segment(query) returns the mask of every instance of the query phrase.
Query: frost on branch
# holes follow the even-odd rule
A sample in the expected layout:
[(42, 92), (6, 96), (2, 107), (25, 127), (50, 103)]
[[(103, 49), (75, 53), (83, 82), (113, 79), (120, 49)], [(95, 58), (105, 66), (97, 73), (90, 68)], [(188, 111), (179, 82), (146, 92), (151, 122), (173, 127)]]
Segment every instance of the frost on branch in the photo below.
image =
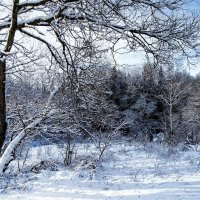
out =
[(49, 98), (46, 105), (45, 109), (40, 118), (35, 119), (34, 121), (27, 126), (19, 133), (17, 135), (8, 145), (3, 153), (3, 154), (0, 158), (0, 174), (1, 176), (5, 169), (5, 168), (9, 162), (13, 159), (12, 156), (13, 151), (14, 151), (17, 146), (26, 135), (28, 130), (32, 129), (39, 125), (43, 121), (48, 118), (55, 114), (58, 111), (54, 109), (50, 109), (50, 104), (54, 96), (59, 89), (59, 87), (56, 87), (50, 94)]

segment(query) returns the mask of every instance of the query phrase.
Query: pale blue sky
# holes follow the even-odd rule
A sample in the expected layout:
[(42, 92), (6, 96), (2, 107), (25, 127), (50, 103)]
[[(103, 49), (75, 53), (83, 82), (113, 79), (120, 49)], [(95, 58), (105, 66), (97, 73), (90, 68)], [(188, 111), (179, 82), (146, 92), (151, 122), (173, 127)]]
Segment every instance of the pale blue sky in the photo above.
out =
[(192, 3), (199, 6), (200, 4), (200, 0), (194, 0)]
[[(121, 54), (116, 54), (115, 57), (118, 63), (118, 64), (125, 65), (136, 65), (135, 68), (137, 71), (138, 69), (139, 68), (136, 66), (140, 66), (142, 65), (140, 64), (145, 62), (145, 58), (144, 53), (140, 52), (134, 52), (126, 54), (119, 55)], [(195, 0), (191, 2), (188, 7), (189, 8), (196, 11), (199, 10), (200, 13), (200, 0)], [(200, 73), (200, 64), (195, 65), (197, 66), (190, 66), (190, 70), (186, 65), (187, 70), (190, 71), (191, 76), (192, 75), (196, 75), (194, 74)], [(134, 68), (130, 66), (130, 68), (131, 68), (133, 69)], [(121, 43), (120, 45), (122, 45)]]

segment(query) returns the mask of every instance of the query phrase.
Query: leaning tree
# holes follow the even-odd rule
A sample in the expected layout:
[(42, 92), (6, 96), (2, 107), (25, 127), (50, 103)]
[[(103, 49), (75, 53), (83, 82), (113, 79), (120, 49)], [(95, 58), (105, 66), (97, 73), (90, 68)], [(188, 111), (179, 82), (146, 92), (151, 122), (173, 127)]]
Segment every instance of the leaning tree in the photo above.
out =
[[(77, 72), (76, 65), (73, 61), (72, 57), (71, 48), (75, 48), (79, 41), (84, 41), (85, 46), (92, 43), (94, 37), (98, 39), (97, 43), (101, 41), (107, 41), (107, 44), (113, 52), (118, 41), (123, 40), (131, 51), (143, 50), (147, 56), (159, 63), (166, 63), (175, 58), (186, 57), (190, 62), (190, 58), (199, 57), (199, 17), (193, 13), (189, 13), (185, 8), (186, 0), (162, 0), (158, 1), (152, 0), (12, 0), (0, 0), (0, 7), (1, 14), (0, 21), (0, 150), (2, 155), (0, 159), (0, 175), (11, 158), (11, 153), (16, 147), (18, 142), (22, 140), (26, 134), (26, 130), (34, 127), (47, 117), (51, 115), (51, 111), (47, 109), (41, 117), (32, 122), (11, 141), (7, 148), (3, 150), (7, 128), (6, 115), (6, 104), (5, 93), (6, 75), (9, 69), (14, 67), (19, 64), (25, 68), (27, 63), (34, 62), (30, 46), (31, 41), (35, 41), (46, 46), (54, 61), (58, 63), (62, 70), (74, 76)], [(51, 93), (50, 99), (56, 92), (56, 90)], [(49, 104), (47, 103), (46, 109)]]

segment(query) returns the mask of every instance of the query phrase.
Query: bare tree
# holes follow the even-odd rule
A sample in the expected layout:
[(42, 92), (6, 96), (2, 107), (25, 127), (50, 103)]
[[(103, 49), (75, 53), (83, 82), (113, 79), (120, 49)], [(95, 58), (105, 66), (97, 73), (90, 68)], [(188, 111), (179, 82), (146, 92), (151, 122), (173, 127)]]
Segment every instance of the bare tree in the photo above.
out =
[[(165, 131), (167, 135), (166, 136), (168, 144), (172, 145), (173, 144), (180, 139), (180, 135), (178, 135), (178, 128), (179, 124), (183, 124), (180, 126), (183, 126), (184, 121), (182, 118), (183, 107), (187, 107), (187, 102), (189, 95), (191, 91), (190, 83), (187, 83), (184, 76), (176, 71), (172, 70), (166, 72), (166, 75), (164, 83), (158, 96), (163, 104), (164, 108), (163, 113), (163, 122)], [(184, 141), (185, 138), (184, 131), (182, 130), (181, 132), (182, 136), (181, 136)]]

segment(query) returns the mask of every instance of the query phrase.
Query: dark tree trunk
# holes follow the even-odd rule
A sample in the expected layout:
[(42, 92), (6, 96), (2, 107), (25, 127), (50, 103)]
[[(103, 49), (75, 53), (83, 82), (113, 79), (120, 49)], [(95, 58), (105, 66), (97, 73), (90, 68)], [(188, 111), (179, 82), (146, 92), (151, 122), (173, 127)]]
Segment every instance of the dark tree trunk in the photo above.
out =
[(5, 93), (5, 89), (6, 73), (6, 62), (4, 60), (0, 60), (0, 155), (2, 152), (1, 153), (2, 149), (5, 139), (6, 135), (7, 124), (6, 119), (6, 108)]

